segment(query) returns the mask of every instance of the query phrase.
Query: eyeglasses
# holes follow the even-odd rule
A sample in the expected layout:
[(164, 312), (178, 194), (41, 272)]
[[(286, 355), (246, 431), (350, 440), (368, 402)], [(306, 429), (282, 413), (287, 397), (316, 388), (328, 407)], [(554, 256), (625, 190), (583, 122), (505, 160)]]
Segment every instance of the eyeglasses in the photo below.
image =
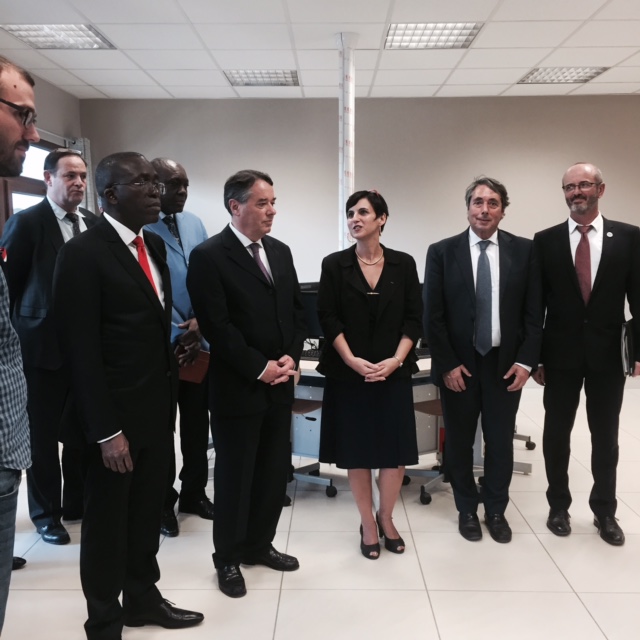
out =
[(577, 184), (571, 184), (563, 185), (562, 188), (565, 193), (569, 193), (577, 189), (581, 191), (586, 191), (594, 186), (601, 184), (601, 183), (590, 182), (586, 181), (583, 181)]
[(37, 116), (34, 110), (27, 107), (21, 106), (1, 98), (0, 97), (0, 102), (8, 106), (17, 111), (20, 117), (23, 127), (28, 128), (32, 125), (36, 125)]
[(142, 181), (138, 181), (126, 183), (112, 183), (111, 187), (112, 186), (127, 186), (131, 187), (142, 188), (141, 189), (150, 187), (159, 193), (159, 195), (164, 195), (166, 190), (165, 184), (157, 181), (153, 182), (149, 180), (144, 180)]

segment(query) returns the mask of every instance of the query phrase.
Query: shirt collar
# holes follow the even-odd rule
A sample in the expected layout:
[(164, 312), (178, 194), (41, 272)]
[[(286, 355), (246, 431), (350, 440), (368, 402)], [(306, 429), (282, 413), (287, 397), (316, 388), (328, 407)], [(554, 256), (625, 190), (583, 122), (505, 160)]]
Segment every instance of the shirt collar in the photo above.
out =
[[(470, 246), (474, 246), (483, 240), (473, 231), (471, 227), (469, 229), (469, 242)], [(491, 244), (498, 245), (498, 240), (497, 236), (499, 231), (497, 229), (492, 236), (488, 239)]]
[(137, 236), (142, 237), (142, 230), (137, 234), (114, 218), (105, 212), (102, 216), (111, 224), (122, 240), (126, 245), (130, 245)]
[[(601, 234), (603, 230), (603, 226), (604, 224), (602, 215), (599, 210), (597, 217), (590, 223), (593, 229), (596, 233)], [(570, 235), (575, 232), (578, 226), (584, 226), (578, 224), (573, 218), (569, 217), (568, 219), (569, 231)]]
[[(248, 248), (254, 242), (242, 233), (229, 222), (229, 227), (236, 236), (240, 241), (245, 248)], [(262, 248), (264, 248), (261, 240), (258, 240), (256, 243)]]
[[(54, 213), (59, 220), (63, 220), (68, 212), (61, 207), (56, 203), (47, 195), (46, 197)], [(84, 217), (77, 209), (73, 212), (78, 214), (79, 216)]]

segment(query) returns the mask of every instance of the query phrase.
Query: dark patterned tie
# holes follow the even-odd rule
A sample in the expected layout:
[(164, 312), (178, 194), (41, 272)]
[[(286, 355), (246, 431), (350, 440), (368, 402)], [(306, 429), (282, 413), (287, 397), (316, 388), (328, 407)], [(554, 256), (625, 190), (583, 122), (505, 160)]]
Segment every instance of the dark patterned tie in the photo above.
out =
[(170, 214), (164, 216), (163, 221), (167, 226), (171, 234), (176, 240), (179, 245), (182, 246), (181, 241), (178, 230), (174, 215)]
[(66, 213), (65, 217), (72, 222), (73, 237), (80, 235), (81, 231), (79, 223), (79, 217), (77, 213), (68, 212), (70, 213)]
[(489, 261), (486, 250), (491, 241), (484, 240), (477, 243), (480, 249), (480, 254), (477, 265), (476, 284), (476, 331), (475, 342), (476, 350), (483, 356), (487, 354), (492, 348), (492, 294), (491, 273)]
[(248, 246), (252, 252), (255, 261), (263, 274), (269, 283), (269, 284), (273, 285), (273, 281), (270, 275), (260, 257), (259, 250), (261, 246), (257, 243), (253, 243)]
[(587, 235), (593, 227), (590, 225), (580, 225), (575, 228), (582, 234), (576, 250), (575, 259), (575, 268), (580, 288), (585, 305), (589, 302), (591, 291), (591, 269), (590, 246)]

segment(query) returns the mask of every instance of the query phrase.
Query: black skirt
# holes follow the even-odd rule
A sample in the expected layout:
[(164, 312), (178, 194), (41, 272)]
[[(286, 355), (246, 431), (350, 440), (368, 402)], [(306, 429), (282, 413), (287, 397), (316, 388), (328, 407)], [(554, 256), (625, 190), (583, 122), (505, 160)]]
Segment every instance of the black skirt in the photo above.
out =
[(320, 462), (333, 463), (340, 468), (351, 469), (362, 468), (366, 469), (395, 468), (400, 466), (417, 464), (418, 458), (415, 415), (413, 405), (412, 378), (398, 378), (381, 382), (368, 383), (363, 380), (346, 382), (326, 377), (322, 410), (320, 449)]

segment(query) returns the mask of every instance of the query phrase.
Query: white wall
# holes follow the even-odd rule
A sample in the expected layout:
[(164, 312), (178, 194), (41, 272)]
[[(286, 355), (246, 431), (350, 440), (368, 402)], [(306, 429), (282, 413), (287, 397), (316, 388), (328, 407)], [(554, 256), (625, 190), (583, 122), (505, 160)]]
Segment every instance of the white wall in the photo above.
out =
[[(576, 160), (592, 161), (603, 170), (607, 188), (601, 207), (606, 216), (638, 224), (636, 188), (640, 163), (640, 96), (591, 97), (417, 99), (364, 99), (356, 101), (356, 189), (375, 188), (386, 197), (391, 215), (382, 240), (389, 246), (409, 252), (416, 258), (421, 277), (428, 244), (466, 228), (464, 190), (475, 175), (486, 174), (505, 182), (512, 202), (502, 227), (530, 238), (536, 231), (566, 219), (567, 210), (560, 187), (563, 171)], [(187, 208), (202, 217), (210, 233), (218, 232), (229, 219), (222, 202), (222, 187), (227, 177), (240, 168), (264, 169), (274, 178), (279, 212), (274, 225), (274, 235), (291, 246), (301, 281), (318, 280), (321, 258), (337, 248), (338, 100), (309, 100), (81, 101), (82, 135), (91, 139), (94, 165), (109, 152), (138, 150), (151, 158), (159, 155), (173, 157), (186, 167), (192, 186)]]
[[(53, 133), (57, 136), (70, 139), (80, 137), (81, 133), (80, 110), (80, 100), (43, 80), (35, 76), (35, 95), (38, 118), (37, 125), (38, 129)], [(46, 132), (42, 137), (47, 138)], [(59, 143), (57, 139), (52, 142)]]

